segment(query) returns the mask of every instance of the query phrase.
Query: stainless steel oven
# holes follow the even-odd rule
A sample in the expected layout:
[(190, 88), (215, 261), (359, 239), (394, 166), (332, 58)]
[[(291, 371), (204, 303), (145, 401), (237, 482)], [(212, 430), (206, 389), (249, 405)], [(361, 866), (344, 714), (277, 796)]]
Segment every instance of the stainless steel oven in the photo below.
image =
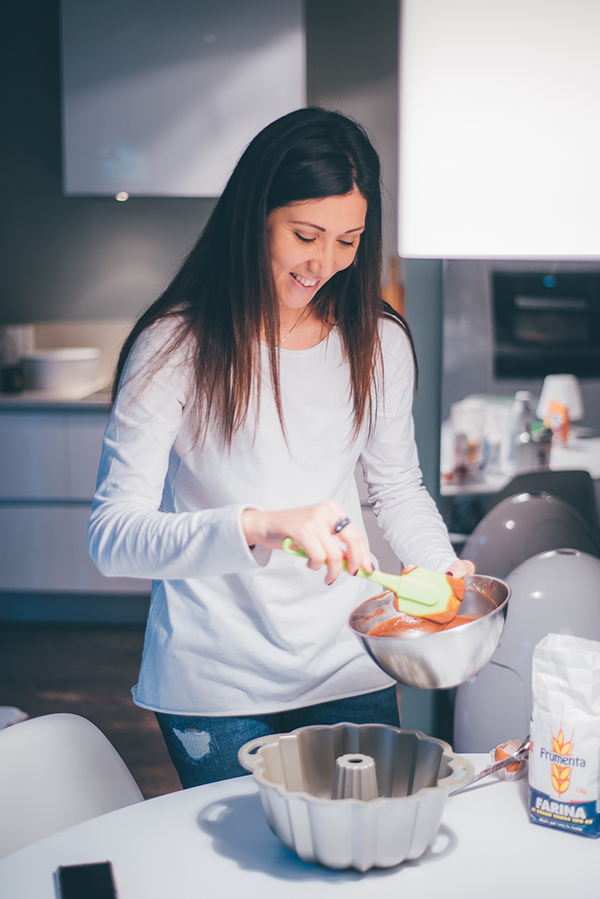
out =
[(594, 272), (555, 272), (551, 273), (495, 272), (491, 275), (494, 347), (494, 373), (496, 378), (538, 378), (549, 374), (567, 372), (582, 378), (600, 378), (600, 271)]

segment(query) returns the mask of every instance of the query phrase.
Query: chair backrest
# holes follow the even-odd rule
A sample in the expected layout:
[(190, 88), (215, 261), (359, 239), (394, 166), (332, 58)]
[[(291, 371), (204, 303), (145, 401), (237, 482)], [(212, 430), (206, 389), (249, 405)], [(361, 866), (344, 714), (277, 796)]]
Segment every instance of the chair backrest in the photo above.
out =
[(123, 760), (103, 733), (87, 719), (71, 714), (53, 714), (27, 720), (0, 731), (0, 858), (52, 834), (95, 817), (143, 800), (143, 796)]
[(492, 508), (479, 523), (462, 548), (460, 557), (473, 561), (478, 572), (504, 579), (527, 559), (542, 552), (566, 548), (579, 550), (592, 556), (600, 557), (600, 534), (594, 533), (576, 509), (559, 498), (546, 493), (521, 493), (506, 498)]
[(576, 509), (593, 531), (597, 533), (600, 527), (597, 504), (593, 479), (587, 470), (546, 470), (526, 471), (515, 476), (505, 488), (493, 496), (486, 511), (487, 513), (496, 505), (506, 498), (523, 493), (547, 493), (559, 498)]

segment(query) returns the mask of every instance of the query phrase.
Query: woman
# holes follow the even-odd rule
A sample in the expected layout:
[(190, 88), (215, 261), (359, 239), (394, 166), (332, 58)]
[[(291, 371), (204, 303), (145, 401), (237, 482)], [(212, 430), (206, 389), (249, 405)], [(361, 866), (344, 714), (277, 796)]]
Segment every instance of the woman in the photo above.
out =
[[(298, 110), (271, 124), (252, 141), (239, 161), (201, 237), (166, 291), (142, 316), (123, 347), (117, 371), (113, 412), (107, 429), (89, 535), (90, 553), (103, 574), (149, 577), (154, 581), (139, 682), (133, 689), (135, 703), (155, 711), (184, 787), (245, 773), (237, 763), (237, 748), (251, 738), (308, 724), (344, 721), (399, 724), (395, 691), (389, 678), (370, 660), (345, 624), (350, 610), (375, 591), (367, 581), (340, 573), (344, 554), (351, 574), (372, 569), (353, 472), (360, 459), (379, 524), (400, 559), (460, 576), (473, 567), (456, 559), (436, 508), (422, 486), (410, 419), (415, 365), (405, 323), (380, 301), (381, 213), (379, 160), (363, 129), (340, 114), (311, 108)], [(278, 551), (285, 536), (290, 536), (310, 556), (307, 564)]]

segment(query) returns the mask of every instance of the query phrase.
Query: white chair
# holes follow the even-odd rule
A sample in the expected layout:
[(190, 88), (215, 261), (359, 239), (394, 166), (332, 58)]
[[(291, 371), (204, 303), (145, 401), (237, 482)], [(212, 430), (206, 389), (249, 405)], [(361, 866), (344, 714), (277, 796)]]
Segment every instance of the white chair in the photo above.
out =
[(54, 714), (26, 720), (0, 731), (0, 858), (64, 829), (114, 810), (143, 801), (143, 796), (127, 767), (110, 742), (96, 726), (86, 719), (72, 714)]

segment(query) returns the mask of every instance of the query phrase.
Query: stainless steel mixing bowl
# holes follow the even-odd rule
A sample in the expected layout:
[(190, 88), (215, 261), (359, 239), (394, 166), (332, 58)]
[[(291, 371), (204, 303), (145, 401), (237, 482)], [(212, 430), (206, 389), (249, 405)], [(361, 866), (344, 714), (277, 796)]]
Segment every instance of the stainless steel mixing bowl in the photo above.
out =
[(408, 634), (391, 637), (369, 636), (367, 632), (383, 621), (399, 616), (393, 605), (394, 594), (389, 592), (362, 603), (350, 614), (349, 625), (373, 659), (389, 676), (406, 685), (422, 688), (450, 688), (469, 680), (487, 663), (500, 643), (506, 617), (510, 588), (505, 582), (493, 577), (478, 575), (471, 575), (464, 578), (466, 589), (460, 611), (460, 615), (477, 614), (481, 616), (469, 622), (444, 631), (421, 634)]

